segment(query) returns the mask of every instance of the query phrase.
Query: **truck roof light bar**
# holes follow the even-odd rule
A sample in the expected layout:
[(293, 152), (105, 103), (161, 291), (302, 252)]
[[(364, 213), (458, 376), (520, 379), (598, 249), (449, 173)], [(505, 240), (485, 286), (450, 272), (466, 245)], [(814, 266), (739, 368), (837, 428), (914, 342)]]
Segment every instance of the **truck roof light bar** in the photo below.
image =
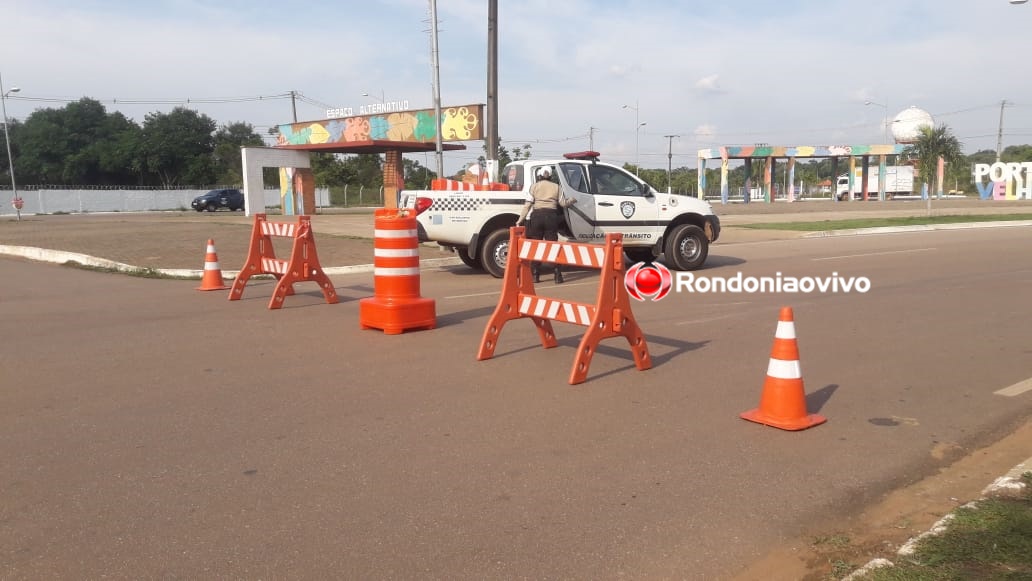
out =
[(596, 151), (583, 151), (577, 152), (567, 153), (563, 155), (564, 158), (574, 160), (588, 160), (596, 163), (599, 161), (600, 153)]

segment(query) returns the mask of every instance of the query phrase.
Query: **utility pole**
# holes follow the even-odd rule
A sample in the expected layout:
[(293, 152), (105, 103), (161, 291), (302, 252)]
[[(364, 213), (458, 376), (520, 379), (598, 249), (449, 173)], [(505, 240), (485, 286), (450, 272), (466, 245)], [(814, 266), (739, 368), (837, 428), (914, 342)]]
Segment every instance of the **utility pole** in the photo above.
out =
[(296, 93), (295, 89), (290, 91), (292, 109), (293, 117), (293, 123), (297, 123), (296, 100), (295, 101)]
[(598, 129), (594, 127), (589, 127), (589, 151), (594, 151), (594, 147), (593, 142), (594, 132)]
[(999, 122), (998, 135), (997, 145), (996, 152), (996, 162), (1000, 162), (1002, 153), (1002, 139), (1003, 125), (1004, 109), (1007, 103), (1005, 99), (1001, 101)]
[(668, 138), (668, 189), (667, 194), (672, 193), (672, 139), (681, 137), (679, 135), (674, 134), (670, 135), (666, 135), (663, 137)]
[(487, 132), (486, 139), (488, 172), (491, 181), (497, 181), (498, 170), (497, 165), (499, 146), (498, 123), (498, 16), (498, 0), (488, 0), (488, 33), (487, 108)]
[(441, 132), (441, 114), (440, 83), (439, 49), (438, 42), (438, 24), (436, 0), (430, 0), (431, 36), (432, 55), (434, 116), (436, 125), (435, 134), (436, 164), (438, 178), (444, 178), (443, 146)]

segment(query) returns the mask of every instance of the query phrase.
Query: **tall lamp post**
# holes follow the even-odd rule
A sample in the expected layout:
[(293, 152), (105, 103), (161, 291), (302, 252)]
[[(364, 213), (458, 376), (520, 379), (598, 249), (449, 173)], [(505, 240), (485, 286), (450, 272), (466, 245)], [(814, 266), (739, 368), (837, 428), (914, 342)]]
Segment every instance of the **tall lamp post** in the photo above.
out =
[(667, 194), (672, 193), (672, 139), (681, 137), (679, 135), (674, 134), (670, 135), (665, 135), (664, 137), (668, 138), (668, 187)]
[(638, 100), (636, 100), (634, 106), (628, 105), (623, 105), (622, 109), (632, 109), (635, 113), (635, 173), (637, 177), (639, 174), (640, 163), (639, 148), (639, 129), (648, 123), (639, 121), (639, 113)]
[(867, 100), (863, 103), (868, 106), (872, 105), (884, 108), (884, 116), (883, 121), (885, 141), (888, 143), (889, 122), (888, 117), (888, 105), (879, 103)]
[(2, 113), (7, 154), (9, 162), (9, 171), (11, 180), (12, 194), (12, 204), (16, 210), (17, 218), (20, 222), (20, 200), (17, 193), (14, 167), (6, 111), (6, 99), (9, 95), (20, 91), (19, 87), (13, 87), (9, 90), (5, 92), (2, 84), (2, 77), (0, 77), (0, 109)]

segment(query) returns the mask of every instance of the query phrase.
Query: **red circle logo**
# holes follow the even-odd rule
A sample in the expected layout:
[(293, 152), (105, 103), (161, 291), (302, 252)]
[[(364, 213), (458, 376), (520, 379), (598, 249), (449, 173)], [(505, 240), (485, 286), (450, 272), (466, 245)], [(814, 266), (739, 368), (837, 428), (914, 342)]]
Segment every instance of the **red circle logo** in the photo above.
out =
[(624, 283), (629, 295), (640, 302), (648, 298), (653, 301), (659, 301), (672, 291), (672, 275), (668, 268), (659, 263), (650, 263), (640, 262), (627, 269), (624, 276)]
[(635, 277), (635, 281), (637, 288), (642, 294), (649, 295), (654, 295), (659, 291), (661, 284), (661, 277), (658, 271), (653, 268), (643, 268), (636, 273)]

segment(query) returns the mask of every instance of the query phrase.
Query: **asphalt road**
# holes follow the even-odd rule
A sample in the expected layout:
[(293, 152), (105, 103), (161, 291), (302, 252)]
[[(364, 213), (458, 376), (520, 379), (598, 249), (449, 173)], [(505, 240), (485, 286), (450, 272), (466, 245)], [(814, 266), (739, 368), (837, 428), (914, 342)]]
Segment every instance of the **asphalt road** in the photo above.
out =
[[(325, 305), (316, 287), (301, 285), (280, 311), (267, 310), (272, 282), (251, 283), (240, 302), (229, 302), (225, 293), (195, 291), (196, 281), (143, 280), (0, 257), (4, 292), (0, 308), (5, 340), (0, 345), (0, 578), (671, 579), (727, 579), (781, 542), (854, 513), (886, 491), (924, 476), (1017, 426), (1032, 413), (1032, 393), (994, 394), (1032, 376), (1028, 296), (1032, 275), (1025, 227), (714, 245), (704, 276), (864, 276), (871, 280), (870, 292), (802, 295), (673, 294), (659, 302), (634, 305), (656, 365), (638, 372), (623, 340), (609, 340), (596, 352), (587, 383), (571, 388), (566, 382), (582, 328), (555, 323), (560, 347), (543, 351), (528, 320), (505, 326), (495, 359), (477, 363), (475, 353), (500, 282), (460, 267), (423, 271), (422, 295), (436, 300), (438, 329), (391, 336), (359, 328), (358, 299), (373, 295), (371, 274), (334, 276), (341, 304)], [(827, 416), (827, 423), (803, 432), (787, 432), (740, 420), (738, 414), (758, 404), (780, 306), (794, 307), (809, 409)], [(585, 270), (571, 273), (565, 286), (541, 285), (541, 294), (592, 302), (598, 278)]]

